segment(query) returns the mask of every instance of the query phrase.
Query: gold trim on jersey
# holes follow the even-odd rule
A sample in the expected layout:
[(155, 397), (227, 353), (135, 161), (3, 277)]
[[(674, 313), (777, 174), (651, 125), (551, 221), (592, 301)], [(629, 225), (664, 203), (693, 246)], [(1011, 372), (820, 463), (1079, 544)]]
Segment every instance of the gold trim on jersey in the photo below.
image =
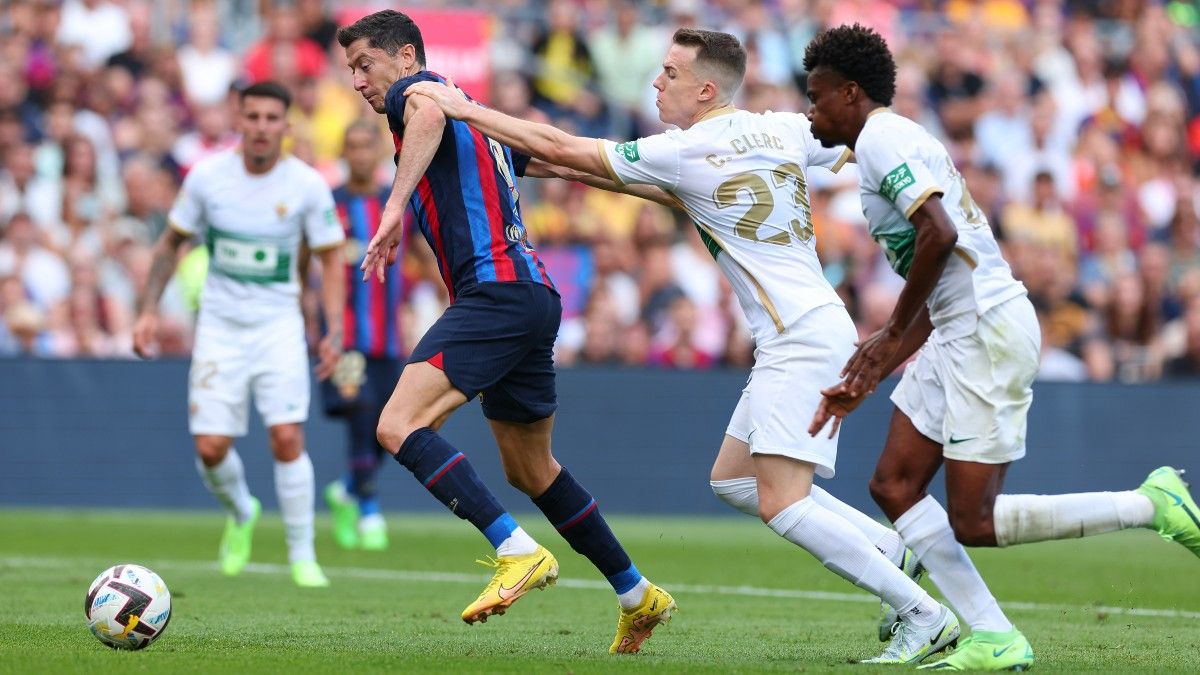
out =
[(703, 229), (720, 249), (743, 270), (746, 276), (754, 286), (760, 302), (772, 320), (778, 334), (784, 333), (786, 329), (774, 304), (767, 294), (764, 288), (750, 272), (733, 256), (729, 252), (712, 230), (712, 229), (697, 220), (689, 213), (697, 227)]
[(971, 270), (976, 270), (978, 263), (973, 258), (967, 250), (957, 245), (954, 249), (954, 253), (966, 263)]
[(867, 115), (868, 119), (873, 116), (877, 114), (888, 113), (893, 112), (890, 107), (884, 106), (885, 107), (880, 107), (873, 110)]
[(830, 170), (834, 173), (838, 173), (847, 163), (854, 161), (855, 157), (854, 152), (848, 147), (843, 150), (841, 155)]
[(675, 204), (678, 209), (685, 212), (690, 216), (691, 215), (682, 199), (671, 190), (664, 188), (660, 188)]
[(190, 238), (196, 234), (186, 230), (181, 227), (175, 219), (169, 217), (168, 222), (168, 227), (172, 230), (179, 234)]
[(738, 111), (738, 109), (732, 105), (726, 105), (709, 111), (702, 115), (697, 121), (697, 123), (720, 116), (734, 113)]
[(610, 178), (619, 186), (626, 185), (618, 176), (614, 170), (606, 151), (605, 141), (601, 139), (597, 139), (597, 148), (603, 164)]
[(910, 219), (915, 212), (928, 198), (934, 194), (944, 194), (945, 192), (940, 186), (931, 186), (919, 195), (910, 207), (905, 212), (905, 218)]

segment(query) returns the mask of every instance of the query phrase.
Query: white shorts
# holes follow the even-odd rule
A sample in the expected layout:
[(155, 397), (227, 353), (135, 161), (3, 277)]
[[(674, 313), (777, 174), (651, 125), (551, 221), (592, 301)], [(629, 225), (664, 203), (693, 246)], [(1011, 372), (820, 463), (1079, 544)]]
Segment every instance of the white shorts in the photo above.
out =
[(978, 329), (974, 334), (940, 343), (932, 336), (922, 348), (915, 362), (909, 365), (891, 397), (898, 409), (909, 417), (918, 431), (943, 446), (944, 458), (988, 464), (1008, 463), (1025, 456), (1026, 418), (1032, 401), (1032, 386), (1039, 368), (1040, 331), (1034, 308), (1025, 295), (1009, 300), (989, 310), (979, 318)]
[(756, 347), (754, 364), (749, 379), (726, 430), (727, 435), (749, 444), (751, 453), (780, 455), (815, 464), (817, 474), (825, 479), (834, 477), (838, 440), (822, 433), (813, 438), (807, 431), (821, 400), (820, 390), (838, 382), (840, 371), (853, 353), (858, 333), (844, 306), (824, 305), (806, 313), (782, 335)]
[(208, 315), (202, 316), (197, 325), (189, 378), (189, 430), (192, 435), (202, 434), (241, 437), (248, 432), (248, 400), (252, 391), (257, 409), (267, 427), (307, 421), (310, 396), (309, 363), (302, 319), (298, 312), (293, 316), (282, 317), (259, 325), (241, 325)]

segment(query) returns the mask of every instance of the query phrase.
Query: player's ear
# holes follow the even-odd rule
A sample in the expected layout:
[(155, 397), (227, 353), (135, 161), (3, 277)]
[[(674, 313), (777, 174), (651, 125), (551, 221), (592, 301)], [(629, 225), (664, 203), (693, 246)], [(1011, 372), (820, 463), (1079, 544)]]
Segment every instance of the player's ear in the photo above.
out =
[(413, 65), (417, 60), (415, 47), (410, 42), (402, 47), (399, 53), (403, 64), (407, 68)]
[(703, 102), (707, 102), (716, 98), (718, 94), (718, 89), (715, 83), (710, 80), (706, 80), (703, 84), (699, 94), (698, 99)]

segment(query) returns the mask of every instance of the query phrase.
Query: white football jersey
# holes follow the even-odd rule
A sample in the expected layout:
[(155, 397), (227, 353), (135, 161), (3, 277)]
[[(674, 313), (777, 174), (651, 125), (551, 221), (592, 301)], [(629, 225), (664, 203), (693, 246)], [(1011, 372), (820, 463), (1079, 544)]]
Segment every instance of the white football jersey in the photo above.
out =
[(336, 215), (332, 193), (320, 175), (301, 160), (289, 155), (282, 156), (269, 173), (258, 175), (247, 172), (239, 150), (222, 151), (199, 162), (189, 172), (169, 216), (169, 226), (186, 235), (202, 235), (209, 254), (208, 272), (201, 296), (201, 316), (207, 313), (240, 323), (258, 323), (271, 320), (282, 312), (298, 312), (300, 288), (297, 272), (297, 259), (302, 237), (314, 251), (341, 245), (344, 239), (343, 228)]
[(842, 148), (825, 149), (813, 138), (806, 117), (792, 113), (753, 113), (728, 107), (713, 111), (687, 130), (673, 130), (621, 144), (601, 140), (601, 154), (615, 182), (657, 185), (671, 193), (694, 221), (705, 244), (729, 280), (746, 315), (754, 337), (760, 343), (783, 332), (803, 314), (821, 305), (843, 304), (824, 276), (816, 253), (806, 175), (809, 165), (832, 167), (846, 154)]
[(945, 147), (918, 124), (887, 109), (879, 109), (870, 115), (857, 140), (854, 155), (859, 171), (860, 195), (870, 234), (880, 245), (893, 269), (901, 276), (907, 278), (915, 249), (915, 231), (909, 218), (931, 195), (940, 194), (943, 206), (958, 232), (957, 246), (927, 302), (938, 339), (947, 340), (975, 333), (977, 317), (1006, 300), (1026, 293), (1024, 286), (1013, 277), (1011, 269), (1002, 256), (983, 212), (973, 200), (962, 176), (954, 166)]

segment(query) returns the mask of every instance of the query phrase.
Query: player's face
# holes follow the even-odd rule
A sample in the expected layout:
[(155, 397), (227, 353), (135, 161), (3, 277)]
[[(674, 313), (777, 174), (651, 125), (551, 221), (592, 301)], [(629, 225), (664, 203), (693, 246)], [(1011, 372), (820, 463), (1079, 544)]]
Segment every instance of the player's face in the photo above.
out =
[(365, 181), (371, 179), (379, 162), (379, 154), (375, 136), (365, 129), (353, 129), (345, 137), (343, 150), (351, 178), (356, 180)]
[(706, 82), (698, 77), (694, 69), (697, 48), (672, 44), (663, 62), (663, 69), (653, 82), (653, 87), (657, 90), (656, 103), (661, 122), (686, 128), (702, 105), (699, 96)]
[(286, 108), (283, 102), (276, 98), (257, 96), (248, 96), (242, 101), (239, 120), (239, 125), (242, 138), (243, 152), (250, 160), (271, 162), (280, 155), (283, 139), (288, 129), (288, 122), (286, 116)]
[(367, 38), (360, 38), (346, 48), (347, 65), (352, 70), (353, 86), (378, 114), (385, 113), (385, 98), (388, 91), (394, 83), (411, 72), (417, 72), (419, 68), (415, 61), (415, 51), (411, 45), (406, 45), (393, 56), (382, 49), (369, 46)]
[(844, 90), (848, 82), (836, 73), (820, 65), (811, 72), (807, 81), (807, 93), (810, 103), (807, 115), (811, 125), (811, 131), (815, 138), (821, 142), (824, 147), (832, 147), (848, 143), (848, 139), (843, 137), (840, 129), (844, 126), (846, 113), (850, 111)]

